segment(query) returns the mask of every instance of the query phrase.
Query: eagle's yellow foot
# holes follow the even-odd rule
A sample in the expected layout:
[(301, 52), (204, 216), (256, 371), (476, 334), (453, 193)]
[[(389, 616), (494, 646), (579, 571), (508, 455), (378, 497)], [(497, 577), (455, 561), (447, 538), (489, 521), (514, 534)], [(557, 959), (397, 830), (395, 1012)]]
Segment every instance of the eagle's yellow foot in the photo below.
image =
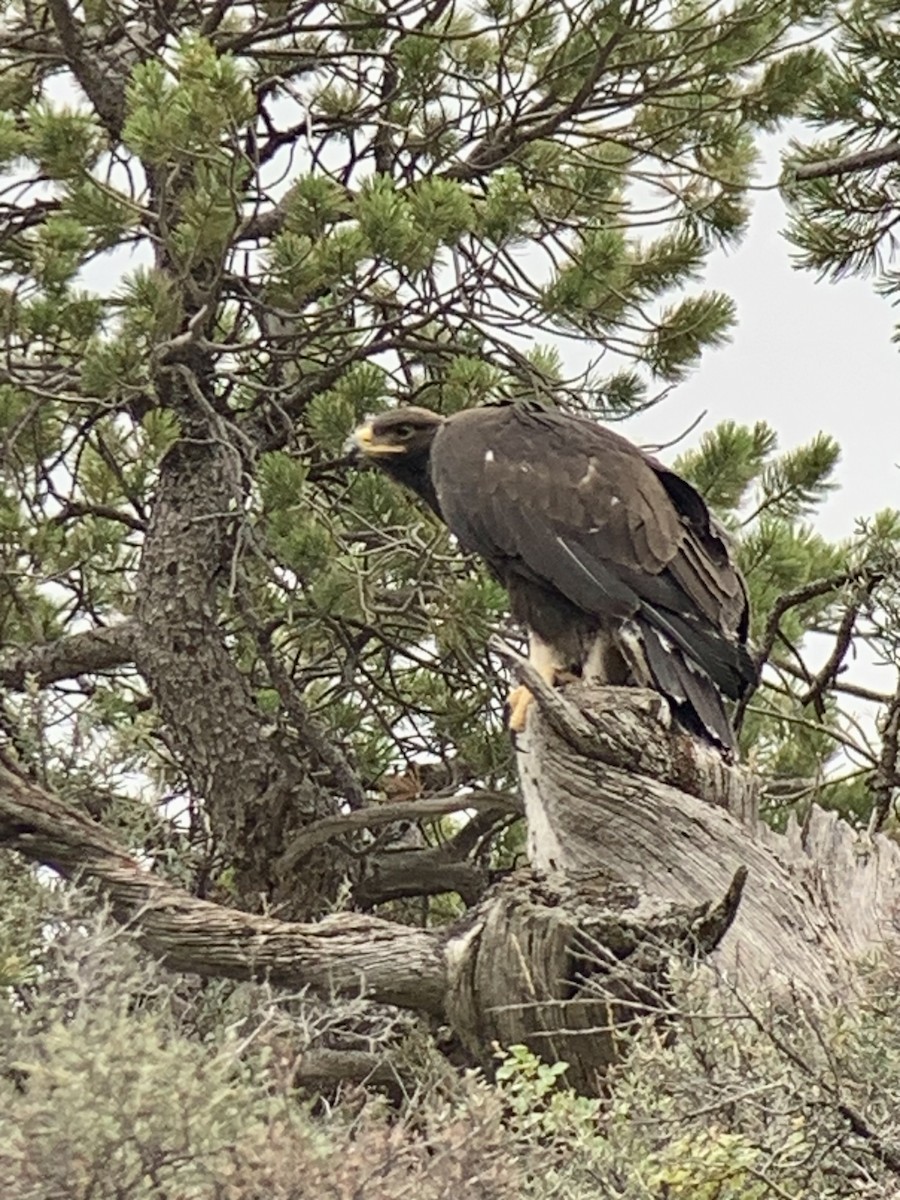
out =
[(514, 733), (523, 733), (526, 726), (528, 710), (534, 698), (530, 690), (523, 685), (519, 685), (508, 694), (507, 702), (509, 707), (508, 729)]

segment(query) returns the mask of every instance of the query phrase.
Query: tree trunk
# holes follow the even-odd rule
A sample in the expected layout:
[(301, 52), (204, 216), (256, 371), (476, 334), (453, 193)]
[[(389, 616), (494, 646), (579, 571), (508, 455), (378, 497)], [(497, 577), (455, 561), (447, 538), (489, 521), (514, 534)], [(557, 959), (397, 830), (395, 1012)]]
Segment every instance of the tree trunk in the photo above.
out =
[(219, 858), (231, 869), (233, 891), (243, 908), (258, 909), (261, 904), (276, 905), (289, 916), (317, 915), (330, 907), (344, 876), (350, 872), (350, 861), (334, 844), (322, 848), (313, 863), (286, 873), (279, 861), (289, 843), (311, 822), (337, 811), (340, 799), (317, 785), (310, 774), (304, 746), (273, 725), (255, 701), (246, 673), (241, 670), (228, 643), (221, 595), (237, 567), (236, 518), (242, 499), (241, 455), (228, 441), (224, 422), (215, 438), (213, 429), (176, 443), (161, 462), (158, 492), (144, 545), (135, 598), (135, 663), (147, 682), (160, 713), (163, 728), (194, 793), (203, 798)]

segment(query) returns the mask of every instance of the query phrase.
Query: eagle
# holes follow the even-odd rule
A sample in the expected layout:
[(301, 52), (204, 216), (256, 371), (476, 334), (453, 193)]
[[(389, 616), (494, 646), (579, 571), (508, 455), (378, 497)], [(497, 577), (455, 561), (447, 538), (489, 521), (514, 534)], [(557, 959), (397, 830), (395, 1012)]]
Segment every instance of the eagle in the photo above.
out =
[[(682, 726), (731, 755), (736, 741), (723, 699), (739, 700), (756, 683), (757, 670), (748, 648), (748, 598), (724, 531), (698, 492), (687, 482), (616, 432), (581, 416), (531, 403), (510, 402), (480, 406), (445, 417), (422, 407), (400, 407), (372, 417), (356, 429), (349, 443), (354, 459), (371, 462), (419, 496), (445, 522), (463, 550), (478, 555), (508, 592), (513, 618), (528, 631), (530, 663), (551, 687), (580, 677), (609, 685), (651, 687), (665, 696)], [(511, 692), (509, 726), (515, 733), (524, 730), (531, 696), (525, 687)]]

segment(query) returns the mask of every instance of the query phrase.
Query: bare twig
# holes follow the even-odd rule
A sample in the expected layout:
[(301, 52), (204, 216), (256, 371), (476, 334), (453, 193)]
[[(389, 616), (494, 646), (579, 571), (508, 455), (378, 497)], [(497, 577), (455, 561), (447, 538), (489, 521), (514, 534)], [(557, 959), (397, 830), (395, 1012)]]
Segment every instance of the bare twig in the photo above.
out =
[[(877, 691), (842, 679), (836, 679), (831, 685), (834, 691), (878, 704), (888, 704), (891, 699), (891, 694)], [(809, 673), (802, 668), (780, 657), (776, 658), (770, 657), (769, 662), (774, 669), (795, 679), (810, 683)]]
[(851, 645), (854, 630), (860, 607), (858, 603), (850, 604), (842, 617), (835, 639), (835, 643), (827, 661), (815, 677), (805, 695), (801, 697), (800, 703), (804, 706), (812, 704), (819, 719), (825, 716), (824, 695), (833, 685)]
[(732, 994), (758, 1031), (771, 1042), (773, 1046), (819, 1088), (829, 1098), (855, 1135), (867, 1142), (877, 1158), (894, 1174), (900, 1176), (900, 1148), (885, 1140), (871, 1124), (860, 1110), (843, 1098), (839, 1084), (833, 1082), (822, 1072), (814, 1068), (806, 1059), (775, 1030), (771, 1022), (763, 1020), (755, 1010), (736, 989), (732, 989)]
[[(271, 646), (257, 625), (256, 630), (258, 647), (275, 689), (295, 730), (306, 746), (330, 773), (343, 798), (352, 810), (363, 810), (366, 805), (365, 791), (362, 783), (344, 751), (310, 710), (298, 688), (272, 651)], [(332, 817), (316, 823), (317, 826), (340, 817)], [(329, 839), (321, 836), (314, 844), (318, 845)], [(301, 841), (310, 835), (308, 830)], [(292, 855), (292, 847), (286, 854)], [(292, 860), (298, 861), (302, 854)]]
[(779, 626), (782, 617), (790, 610), (818, 598), (839, 590), (850, 583), (860, 583), (870, 590), (883, 579), (883, 572), (861, 567), (825, 578), (809, 582), (782, 595), (773, 606), (769, 614), (762, 639), (757, 650), (756, 659), (759, 669), (765, 664), (779, 635)]
[(54, 524), (64, 524), (68, 521), (90, 516), (123, 524), (136, 532), (146, 532), (146, 522), (112, 505), (92, 504), (71, 500), (67, 500), (59, 514), (52, 519)]

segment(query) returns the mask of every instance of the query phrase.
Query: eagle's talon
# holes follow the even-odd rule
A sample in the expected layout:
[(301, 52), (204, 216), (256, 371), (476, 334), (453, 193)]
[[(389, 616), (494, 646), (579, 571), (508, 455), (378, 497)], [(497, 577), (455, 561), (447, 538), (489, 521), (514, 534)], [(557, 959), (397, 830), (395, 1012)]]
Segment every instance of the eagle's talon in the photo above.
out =
[(509, 708), (508, 727), (512, 733), (523, 733), (527, 723), (528, 710), (534, 699), (533, 695), (527, 687), (520, 685), (513, 689), (508, 695), (507, 702)]

